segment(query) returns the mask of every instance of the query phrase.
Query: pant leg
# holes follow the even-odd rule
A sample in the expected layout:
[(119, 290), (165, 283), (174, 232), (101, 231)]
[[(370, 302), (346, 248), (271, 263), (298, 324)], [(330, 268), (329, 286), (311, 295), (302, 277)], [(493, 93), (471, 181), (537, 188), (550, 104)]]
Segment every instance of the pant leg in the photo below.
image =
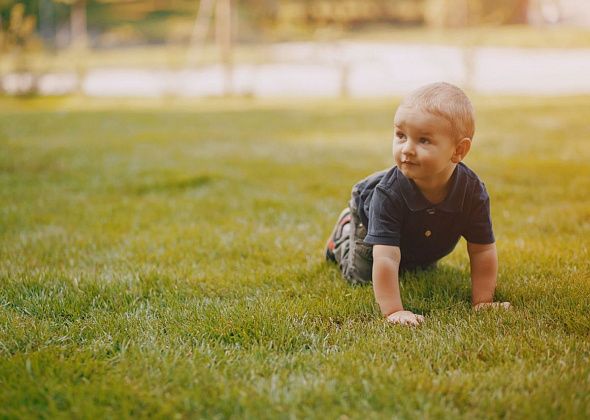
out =
[(352, 198), (349, 203), (349, 207), (351, 215), (351, 221), (348, 229), (343, 230), (342, 238), (336, 244), (334, 252), (337, 263), (345, 279), (351, 284), (355, 285), (370, 284), (372, 280), (372, 246), (365, 244), (364, 239), (367, 233), (366, 227), (361, 222), (356, 205), (355, 194), (358, 194), (358, 189), (355, 185), (352, 192)]

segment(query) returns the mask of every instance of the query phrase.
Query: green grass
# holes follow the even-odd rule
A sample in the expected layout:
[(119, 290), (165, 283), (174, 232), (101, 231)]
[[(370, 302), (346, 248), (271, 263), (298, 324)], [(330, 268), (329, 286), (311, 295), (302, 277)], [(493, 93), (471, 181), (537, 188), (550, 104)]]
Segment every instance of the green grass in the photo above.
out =
[(590, 187), (590, 98), (517, 99), (477, 97), (478, 127), (474, 146), (466, 162), (487, 182), (501, 262), (497, 298), (513, 302), (513, 311), (473, 313), (469, 304), (468, 262), (463, 243), (433, 271), (404, 275), (401, 293), (406, 307), (426, 316), (426, 323), (418, 329), (388, 325), (379, 314), (370, 287), (348, 287), (334, 267), (321, 261), (323, 244), (356, 179), (391, 164), (389, 140), (394, 101), (257, 102), (253, 101), (121, 102), (66, 99), (0, 100), (0, 418), (54, 417), (355, 418), (587, 418), (590, 414)]

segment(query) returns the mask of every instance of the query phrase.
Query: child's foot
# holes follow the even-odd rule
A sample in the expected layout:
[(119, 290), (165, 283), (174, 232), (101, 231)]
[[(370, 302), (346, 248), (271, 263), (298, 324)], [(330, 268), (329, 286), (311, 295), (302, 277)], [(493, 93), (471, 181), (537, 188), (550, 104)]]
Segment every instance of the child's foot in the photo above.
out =
[(326, 244), (325, 251), (325, 257), (327, 261), (336, 262), (334, 251), (336, 244), (344, 235), (348, 233), (348, 229), (350, 229), (350, 225), (351, 219), (350, 209), (348, 207), (342, 211), (338, 218), (338, 220)]

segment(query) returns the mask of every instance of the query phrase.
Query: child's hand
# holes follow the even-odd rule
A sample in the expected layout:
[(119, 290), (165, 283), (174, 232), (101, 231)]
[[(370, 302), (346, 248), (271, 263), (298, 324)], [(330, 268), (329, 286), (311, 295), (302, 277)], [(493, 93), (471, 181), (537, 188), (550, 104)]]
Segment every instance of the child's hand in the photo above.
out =
[(393, 313), (387, 316), (388, 321), (394, 324), (399, 324), (404, 325), (417, 326), (424, 321), (424, 317), (413, 313), (410, 311), (402, 310)]
[(498, 309), (496, 308), (505, 309), (510, 309), (511, 305), (510, 302), (483, 302), (473, 306), (473, 310), (477, 311), (488, 308), (493, 308)]

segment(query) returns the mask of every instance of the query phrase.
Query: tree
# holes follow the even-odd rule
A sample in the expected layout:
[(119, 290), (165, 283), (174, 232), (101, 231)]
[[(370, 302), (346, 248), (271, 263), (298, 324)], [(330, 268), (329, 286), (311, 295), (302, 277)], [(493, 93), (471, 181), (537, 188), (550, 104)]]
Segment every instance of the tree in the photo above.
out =
[(202, 48), (209, 28), (209, 24), (215, 6), (215, 37), (220, 53), (220, 57), (224, 70), (224, 95), (231, 95), (233, 92), (233, 44), (232, 35), (233, 31), (232, 6), (232, 0), (201, 0), (199, 4), (199, 9), (195, 21), (189, 49), (189, 64), (196, 64), (195, 50), (200, 47)]
[(483, 0), (427, 0), (425, 4), (424, 14), (426, 23), (431, 26), (438, 27), (464, 27), (470, 25), (493, 24), (497, 25), (508, 24), (526, 24), (529, 6), (529, 0), (496, 0), (492, 2)]
[[(35, 37), (36, 18), (31, 15), (27, 15), (24, 4), (20, 3), (16, 3), (10, 10), (10, 15), (5, 29), (2, 33), (3, 43), (3, 49), (11, 53), (13, 60), (13, 69), (19, 76), (16, 88), (12, 90), (19, 94), (29, 94), (35, 91), (36, 85), (36, 77), (30, 67), (26, 55), (26, 51), (34, 45)], [(1, 82), (4, 82), (0, 76), (0, 92), (4, 87)]]
[(70, 17), (71, 39), (71, 45), (78, 48), (85, 48), (88, 46), (87, 23), (86, 6), (87, 8), (87, 0), (55, 0), (56, 2), (66, 4), (70, 6)]

